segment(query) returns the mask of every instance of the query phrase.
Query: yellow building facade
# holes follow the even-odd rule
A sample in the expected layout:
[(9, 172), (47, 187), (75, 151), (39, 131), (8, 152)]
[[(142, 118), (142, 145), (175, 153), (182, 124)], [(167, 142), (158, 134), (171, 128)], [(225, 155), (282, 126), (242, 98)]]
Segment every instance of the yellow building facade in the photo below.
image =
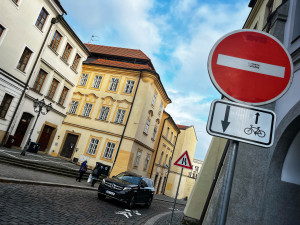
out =
[(177, 138), (180, 132), (177, 126), (170, 115), (164, 111), (158, 133), (159, 137), (156, 142), (155, 147), (155, 153), (153, 158), (151, 162), (151, 167), (149, 171), (148, 176), (154, 181), (155, 191), (158, 195), (164, 193), (165, 188), (171, 163), (177, 140)]
[(50, 154), (61, 157), (80, 163), (87, 159), (89, 168), (93, 168), (98, 162), (111, 166), (111, 171), (110, 175), (112, 176), (124, 171), (131, 171), (146, 176), (150, 167), (150, 163), (152, 158), (160, 124), (164, 108), (171, 102), (150, 60), (142, 51), (138, 50), (86, 44), (92, 55), (83, 65), (82, 73), (72, 98), (72, 102), (68, 109), (68, 114), (64, 121), (58, 137), (56, 141), (56, 146)]

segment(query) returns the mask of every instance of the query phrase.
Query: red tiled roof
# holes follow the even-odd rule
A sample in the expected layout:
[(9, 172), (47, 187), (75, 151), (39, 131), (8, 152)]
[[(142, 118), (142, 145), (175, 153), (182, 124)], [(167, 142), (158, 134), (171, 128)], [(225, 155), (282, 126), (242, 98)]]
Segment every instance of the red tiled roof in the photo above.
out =
[(84, 44), (89, 48), (90, 52), (95, 53), (110, 55), (117, 56), (133, 58), (139, 59), (143, 59), (150, 60), (141, 50), (124, 48), (117, 47), (113, 47), (100, 45), (88, 44)]
[(155, 71), (148, 65), (135, 64), (131, 63), (124, 62), (109, 60), (102, 59), (99, 59), (92, 61), (89, 63), (96, 64), (106, 66), (120, 67), (121, 68), (136, 69), (140, 70), (143, 69)]
[(180, 129), (185, 129), (191, 126), (180, 125), (176, 124), (176, 126)]

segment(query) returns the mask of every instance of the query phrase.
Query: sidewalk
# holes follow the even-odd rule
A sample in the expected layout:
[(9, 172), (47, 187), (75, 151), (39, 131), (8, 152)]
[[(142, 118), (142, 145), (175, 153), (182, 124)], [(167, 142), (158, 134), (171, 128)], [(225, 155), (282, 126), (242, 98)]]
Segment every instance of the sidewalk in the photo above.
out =
[[(84, 189), (93, 191), (97, 191), (97, 184), (93, 188), (86, 180), (82, 180), (82, 182), (76, 182), (75, 178), (53, 174), (46, 172), (25, 168), (21, 166), (17, 166), (4, 163), (0, 163), (0, 169), (1, 173), (0, 178), (0, 182), (22, 183), (40, 185), (54, 186), (70, 188)], [(33, 164), (41, 164), (45, 165), (58, 167), (62, 169), (70, 169), (78, 171), (79, 167), (78, 165), (72, 163), (59, 158), (48, 155), (31, 153), (27, 151), (26, 156), (20, 156), (21, 150), (2, 148), (0, 150), (0, 156), (5, 157), (12, 158), (16, 158), (20, 160), (29, 162)], [(154, 217), (146, 223), (147, 225), (154, 224), (169, 224), (171, 213), (160, 214)], [(175, 211), (173, 219), (173, 225), (180, 225), (183, 216), (183, 212), (177, 212)], [(169, 197), (164, 195), (155, 195), (153, 199), (160, 201), (174, 202), (174, 198)], [(177, 200), (177, 204), (185, 205), (186, 201), (181, 200)]]

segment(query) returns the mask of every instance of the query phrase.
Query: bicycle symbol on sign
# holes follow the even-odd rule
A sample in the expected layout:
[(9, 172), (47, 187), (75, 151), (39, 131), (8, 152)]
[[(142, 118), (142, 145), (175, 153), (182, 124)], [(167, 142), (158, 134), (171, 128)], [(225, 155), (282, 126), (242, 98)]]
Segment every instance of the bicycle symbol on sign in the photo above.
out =
[(260, 127), (255, 127), (252, 125), (250, 125), (250, 128), (245, 128), (244, 130), (245, 134), (249, 135), (253, 133), (255, 134), (253, 135), (257, 135), (257, 136), (262, 138), (265, 137), (266, 133), (262, 130), (261, 131)]

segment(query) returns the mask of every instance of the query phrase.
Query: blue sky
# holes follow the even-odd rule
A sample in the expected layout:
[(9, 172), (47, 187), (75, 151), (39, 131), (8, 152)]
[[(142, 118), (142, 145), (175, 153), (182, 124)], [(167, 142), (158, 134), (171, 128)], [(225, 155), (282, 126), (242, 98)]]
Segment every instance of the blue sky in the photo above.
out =
[(234, 30), (241, 29), (250, 11), (248, 7), (249, 0), (145, 0), (92, 0), (86, 1), (60, 0), (67, 13), (65, 19), (83, 42), (111, 46), (138, 49), (142, 50), (152, 61), (172, 102), (165, 110), (172, 115), (176, 123), (183, 125), (194, 125), (198, 140), (195, 154), (195, 158), (204, 160), (211, 138), (205, 131), (211, 101), (221, 96), (211, 83), (207, 70), (207, 60), (209, 52), (215, 42), (225, 34)]

